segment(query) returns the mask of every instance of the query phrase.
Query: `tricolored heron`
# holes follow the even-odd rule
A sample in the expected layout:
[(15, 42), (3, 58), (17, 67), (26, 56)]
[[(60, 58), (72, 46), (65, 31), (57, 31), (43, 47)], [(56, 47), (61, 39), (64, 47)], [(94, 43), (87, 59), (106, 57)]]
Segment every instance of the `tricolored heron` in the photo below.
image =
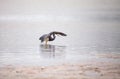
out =
[(68, 36), (66, 34), (61, 32), (54, 31), (52, 32), (51, 32), (47, 34), (42, 35), (39, 39), (40, 40), (42, 41), (40, 42), (44, 42), (45, 40), (45, 44), (46, 46), (48, 41), (52, 41), (55, 40), (56, 36), (54, 35)]

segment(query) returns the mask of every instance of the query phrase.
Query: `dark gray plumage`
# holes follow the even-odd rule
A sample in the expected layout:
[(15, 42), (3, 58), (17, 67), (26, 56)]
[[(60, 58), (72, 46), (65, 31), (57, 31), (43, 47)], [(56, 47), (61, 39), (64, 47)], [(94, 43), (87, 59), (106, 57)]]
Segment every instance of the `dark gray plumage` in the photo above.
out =
[(41, 39), (41, 43), (42, 42), (46, 41), (46, 45), (47, 43), (47, 41), (52, 41), (55, 40), (56, 36), (54, 35), (68, 36), (66, 34), (61, 32), (60, 32), (55, 31), (51, 32), (47, 34), (42, 35), (39, 39), (40, 41)]

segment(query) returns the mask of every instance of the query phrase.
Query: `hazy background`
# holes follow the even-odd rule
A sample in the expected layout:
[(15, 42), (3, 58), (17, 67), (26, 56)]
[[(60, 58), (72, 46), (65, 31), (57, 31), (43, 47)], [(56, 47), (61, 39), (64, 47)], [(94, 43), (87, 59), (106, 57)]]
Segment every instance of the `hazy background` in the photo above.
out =
[(57, 43), (70, 45), (74, 45), (76, 43), (80, 45), (81, 44), (85, 45), (89, 43), (94, 44), (95, 41), (97, 41), (97, 46), (99, 42), (103, 47), (102, 43), (103, 44), (107, 44), (105, 46), (114, 46), (119, 47), (119, 43), (118, 41), (120, 40), (119, 36), (120, 32), (120, 9), (119, 4), (120, 6), (120, 1), (118, 0), (69, 0), (0, 0), (0, 32), (1, 44), (7, 43), (11, 45), (11, 43), (15, 42), (15, 45), (24, 44), (26, 43), (22, 42), (21, 41), (21, 40), (29, 42), (34, 44), (39, 42), (38, 38), (43, 34), (48, 33), (55, 30), (58, 31), (62, 31), (68, 34), (68, 35), (67, 39), (63, 41), (63, 40), (59, 38)]
[(84, 0), (0, 0), (0, 20), (18, 20), (35, 21), (39, 21), (37, 22), (46, 21), (50, 21), (54, 22), (59, 21), (80, 21), (78, 22), (87, 21), (85, 20), (89, 21), (94, 20), (95, 22), (96, 18), (98, 20), (109, 21), (113, 20), (118, 21), (119, 21), (120, 17), (120, 9), (119, 4), (120, 6), (120, 1), (118, 0)]
[[(120, 51), (120, 0), (0, 0), (0, 57), (0, 63), (3, 64), (14, 62), (17, 63), (23, 63), (24, 60), (25, 63), (29, 63), (31, 64), (40, 62), (41, 58), (40, 59), (41, 54), (39, 55), (42, 51), (38, 50), (41, 48), (40, 45), (39, 37), (43, 34), (48, 33), (55, 30), (57, 31), (61, 31), (67, 34), (69, 36), (65, 37), (57, 37), (57, 39), (53, 42), (48, 43), (54, 46), (51, 47), (57, 47), (56, 51), (60, 53), (61, 52), (67, 51), (65, 55), (63, 55), (65, 59), (66, 58), (73, 59), (71, 56), (74, 56), (75, 59), (79, 58), (81, 58), (77, 55), (85, 52), (88, 54), (95, 52), (100, 53), (119, 53)], [(64, 48), (60, 48), (59, 46), (66, 47)], [(60, 52), (59, 49), (63, 49)], [(60, 55), (59, 53), (58, 56)]]

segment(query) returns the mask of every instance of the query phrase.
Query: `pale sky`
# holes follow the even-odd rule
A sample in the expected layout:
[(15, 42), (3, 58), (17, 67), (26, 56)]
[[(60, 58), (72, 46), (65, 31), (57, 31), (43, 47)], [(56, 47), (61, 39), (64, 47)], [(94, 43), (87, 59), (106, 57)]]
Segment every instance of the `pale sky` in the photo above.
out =
[(116, 15), (116, 14), (119, 15), (120, 13), (120, 0), (0, 0), (0, 18), (10, 17), (10, 18), (12, 17), (13, 19), (13, 16), (18, 17), (20, 18), (21, 16), (28, 17), (33, 17), (31, 16), (37, 17), (37, 16), (45, 18), (43, 17), (47, 16), (45, 17), (51, 16), (49, 17), (54, 16), (60, 16), (60, 18), (65, 16), (67, 17), (68, 16), (77, 17), (81, 16), (79, 17), (90, 15), (98, 14), (98, 15), (102, 13), (107, 13), (109, 15), (113, 14)]

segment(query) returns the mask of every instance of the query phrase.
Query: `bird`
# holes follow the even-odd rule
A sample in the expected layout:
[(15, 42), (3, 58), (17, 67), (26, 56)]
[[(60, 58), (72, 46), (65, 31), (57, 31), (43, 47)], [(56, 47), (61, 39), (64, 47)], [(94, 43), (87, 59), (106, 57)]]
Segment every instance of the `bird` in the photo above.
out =
[(47, 45), (47, 42), (50, 41), (54, 41), (56, 37), (56, 35), (66, 36), (68, 35), (62, 32), (54, 31), (53, 31), (47, 34), (42, 35), (39, 39), (40, 41), (41, 39), (41, 43), (45, 41), (45, 45)]

